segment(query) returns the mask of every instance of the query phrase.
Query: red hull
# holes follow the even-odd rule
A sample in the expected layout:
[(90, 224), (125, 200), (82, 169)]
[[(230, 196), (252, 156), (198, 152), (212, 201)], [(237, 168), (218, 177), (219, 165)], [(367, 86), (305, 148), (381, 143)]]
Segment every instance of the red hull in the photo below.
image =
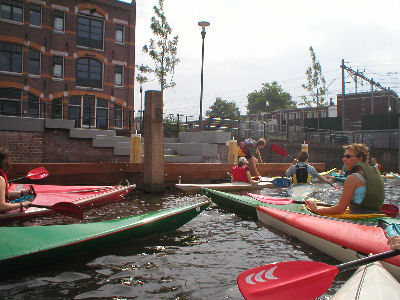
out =
[[(44, 185), (32, 185), (34, 188), (37, 195), (32, 203), (42, 205), (50, 206), (60, 202), (70, 202), (78, 205), (82, 208), (100, 204), (122, 200), (125, 196), (135, 188), (135, 185), (125, 186), (66, 186)], [(48, 209), (29, 207), (23, 211), (15, 210), (0, 214), (0, 222), (3, 223), (19, 220), (25, 220), (37, 217), (54, 214), (54, 210)], [(21, 185), (14, 184), (9, 188), (12, 190), (29, 189), (29, 185)]]

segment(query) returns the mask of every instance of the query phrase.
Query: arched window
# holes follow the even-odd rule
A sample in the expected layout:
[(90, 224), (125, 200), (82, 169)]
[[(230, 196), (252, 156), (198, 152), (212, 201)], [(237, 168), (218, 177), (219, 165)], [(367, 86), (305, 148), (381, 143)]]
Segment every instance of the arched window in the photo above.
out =
[(76, 85), (79, 86), (85, 87), (102, 88), (102, 63), (94, 59), (90, 58), (81, 58), (77, 59), (76, 68)]

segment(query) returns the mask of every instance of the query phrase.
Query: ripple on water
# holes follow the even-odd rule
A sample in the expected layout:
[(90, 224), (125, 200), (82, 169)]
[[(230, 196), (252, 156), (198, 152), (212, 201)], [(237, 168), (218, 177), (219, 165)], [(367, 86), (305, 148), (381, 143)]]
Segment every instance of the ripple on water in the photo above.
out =
[[(113, 245), (90, 254), (73, 257), (55, 264), (48, 264), (20, 272), (14, 272), (10, 277), (0, 280), (0, 298), (49, 299), (181, 299), (242, 299), (236, 284), (237, 275), (248, 269), (278, 261), (297, 260), (311, 260), (334, 264), (338, 262), (292, 237), (265, 226), (255, 220), (242, 217), (213, 205), (177, 231), (142, 239), (132, 240), (120, 245)], [(127, 199), (120, 202), (101, 206), (85, 211), (85, 220), (79, 221), (61, 216), (49, 217), (25, 222), (24, 225), (39, 225), (90, 222), (119, 218), (204, 201), (204, 196), (170, 192), (160, 196), (149, 195), (136, 191)], [(334, 204), (340, 196), (341, 190), (336, 190), (328, 185), (320, 183), (316, 185), (315, 197)], [(385, 181), (386, 201), (398, 205), (398, 184), (393, 180)], [(331, 287), (322, 298), (331, 296), (352, 273), (348, 272), (339, 274)], [(278, 196), (282, 196), (281, 189), (263, 189), (260, 193)], [(19, 226), (22, 224), (17, 222), (11, 226)], [(339, 188), (343, 184), (335, 183)]]

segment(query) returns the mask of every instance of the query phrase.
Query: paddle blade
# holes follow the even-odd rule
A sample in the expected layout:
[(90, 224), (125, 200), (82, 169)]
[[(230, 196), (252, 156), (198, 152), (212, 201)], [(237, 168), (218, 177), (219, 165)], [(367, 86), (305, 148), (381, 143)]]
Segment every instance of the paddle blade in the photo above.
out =
[(288, 153), (280, 146), (274, 143), (271, 143), (270, 145), (270, 149), (274, 152), (282, 156), (288, 156)]
[(28, 172), (26, 176), (26, 178), (33, 179), (42, 179), (48, 176), (49, 174), (49, 172), (43, 167), (39, 167), (34, 169), (33, 169)]
[(399, 210), (398, 206), (391, 204), (383, 204), (381, 208), (381, 212), (385, 214), (389, 217), (396, 218), (398, 214)]
[(64, 215), (67, 216), (78, 219), (83, 219), (83, 213), (81, 208), (76, 204), (68, 202), (58, 202), (49, 208), (56, 212)]
[(240, 291), (245, 299), (252, 300), (260, 299), (283, 300), (307, 300), (314, 299), (326, 292), (331, 285), (338, 272), (338, 267), (311, 261), (289, 261), (287, 262), (282, 262), (266, 265), (251, 269), (241, 273), (236, 280)]
[(292, 184), (291, 183), (290, 179), (283, 177), (278, 177), (280, 178), (275, 178), (272, 182), (274, 186), (281, 187), (288, 187)]

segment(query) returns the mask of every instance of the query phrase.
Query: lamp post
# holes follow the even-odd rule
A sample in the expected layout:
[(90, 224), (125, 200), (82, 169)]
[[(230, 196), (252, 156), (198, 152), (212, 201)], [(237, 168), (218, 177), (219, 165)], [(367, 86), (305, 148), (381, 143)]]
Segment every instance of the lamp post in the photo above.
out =
[(202, 57), (201, 76), (201, 84), (200, 103), (200, 107), (199, 122), (199, 126), (201, 132), (203, 128), (202, 110), (202, 106), (203, 90), (203, 76), (204, 56), (204, 41), (206, 34), (206, 26), (207, 28), (210, 24), (210, 23), (205, 21), (202, 21), (198, 22), (198, 24), (202, 29), (201, 33), (202, 37)]

